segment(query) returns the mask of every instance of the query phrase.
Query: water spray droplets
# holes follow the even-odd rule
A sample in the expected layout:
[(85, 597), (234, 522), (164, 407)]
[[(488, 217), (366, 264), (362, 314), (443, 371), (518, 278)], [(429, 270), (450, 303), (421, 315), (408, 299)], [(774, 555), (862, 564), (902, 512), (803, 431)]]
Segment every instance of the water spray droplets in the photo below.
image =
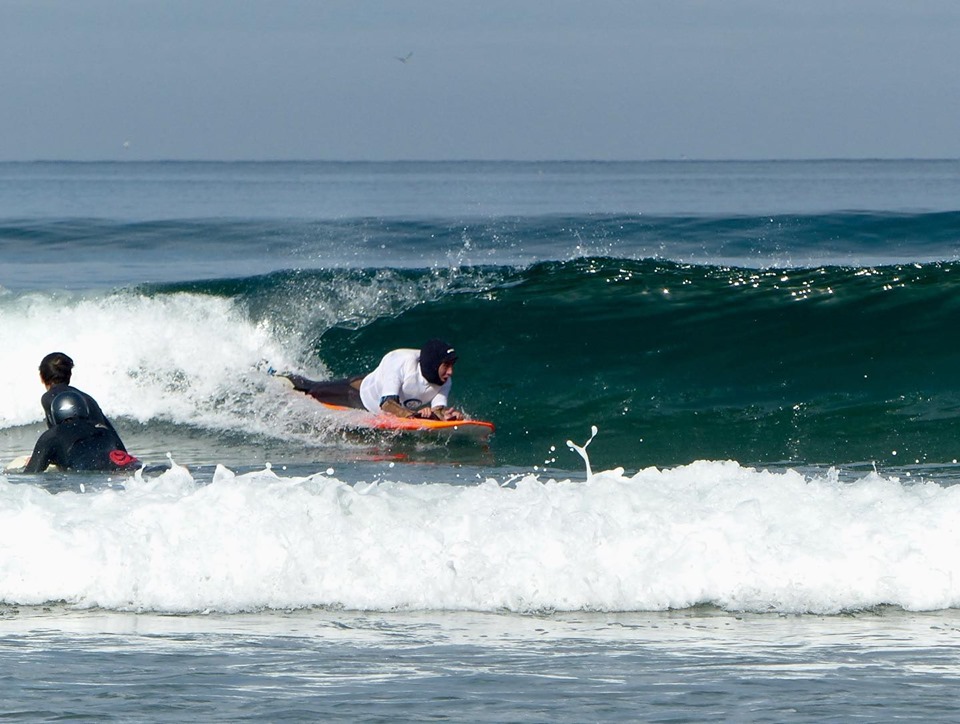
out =
[(576, 451), (585, 461), (587, 478), (592, 477), (592, 471), (588, 454), (586, 449), (598, 433), (598, 429), (595, 425), (591, 427), (591, 437), (581, 446), (577, 445), (570, 440), (567, 440), (566, 445), (572, 450)]

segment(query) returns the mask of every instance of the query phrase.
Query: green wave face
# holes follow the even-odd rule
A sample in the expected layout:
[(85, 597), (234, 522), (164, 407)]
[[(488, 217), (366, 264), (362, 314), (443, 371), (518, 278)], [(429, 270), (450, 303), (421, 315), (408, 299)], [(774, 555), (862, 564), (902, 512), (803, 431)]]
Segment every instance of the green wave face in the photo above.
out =
[[(491, 272), (482, 288), (453, 290), (355, 328), (334, 323), (314, 337), (312, 350), (336, 374), (349, 374), (375, 365), (380, 354), (395, 346), (416, 346), (427, 337), (442, 336), (456, 344), (462, 355), (456, 371), (456, 398), (471, 414), (497, 421), (496, 451), (506, 461), (527, 461), (572, 438), (586, 438), (593, 423), (602, 431), (591, 449), (599, 464), (665, 465), (705, 459), (826, 463), (953, 459), (960, 425), (957, 367), (960, 347), (951, 332), (958, 314), (960, 267), (949, 263), (868, 268), (827, 268), (763, 271), (596, 258), (536, 265), (524, 270)], [(413, 275), (407, 283), (422, 286), (426, 278)]]

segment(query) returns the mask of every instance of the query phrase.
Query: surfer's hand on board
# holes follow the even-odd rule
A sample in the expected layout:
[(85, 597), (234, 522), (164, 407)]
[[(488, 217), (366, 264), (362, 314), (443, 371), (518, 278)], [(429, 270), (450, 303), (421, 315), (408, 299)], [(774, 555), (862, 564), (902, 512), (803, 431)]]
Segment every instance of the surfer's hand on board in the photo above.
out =
[(415, 411), (413, 415), (420, 418), (427, 419), (444, 421), (453, 420), (459, 420), (463, 419), (463, 414), (453, 408), (441, 407), (432, 407), (426, 406)]
[(393, 399), (386, 399), (381, 405), (381, 411), (400, 417), (415, 417), (423, 419), (428, 419), (446, 421), (458, 421), (466, 419), (463, 413), (453, 408), (445, 407), (435, 407), (425, 406), (415, 410), (410, 410), (404, 407)]
[(455, 421), (464, 420), (465, 418), (464, 414), (458, 410), (448, 407), (436, 407), (431, 409), (437, 419), (447, 421)]

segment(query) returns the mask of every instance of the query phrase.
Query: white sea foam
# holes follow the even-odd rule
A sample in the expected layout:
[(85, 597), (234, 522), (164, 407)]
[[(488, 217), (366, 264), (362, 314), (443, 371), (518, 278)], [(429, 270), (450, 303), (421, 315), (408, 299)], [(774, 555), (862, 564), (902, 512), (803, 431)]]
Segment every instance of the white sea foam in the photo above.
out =
[[(281, 367), (292, 366), (291, 351), (280, 344), (269, 324), (255, 322), (234, 300), (185, 292), (152, 297), (131, 292), (89, 297), (73, 295), (31, 295), (5, 300), (0, 312), (0, 392), (0, 428), (27, 424), (43, 419), (38, 399), (43, 390), (36, 371), (42, 356), (53, 351), (64, 351), (76, 361), (72, 383), (94, 395), (109, 417), (125, 417), (144, 422), (155, 419), (226, 429), (258, 432), (279, 402), (276, 389), (269, 388), (267, 376), (255, 368), (264, 358)], [(253, 407), (261, 413), (256, 418), (249, 414)]]
[(960, 606), (960, 527), (960, 488), (927, 483), (906, 484), (874, 474), (850, 484), (834, 476), (752, 470), (731, 462), (700, 462), (672, 469), (647, 469), (628, 477), (620, 470), (601, 472), (582, 482), (527, 476), (515, 481), (488, 479), (476, 485), (380, 481), (346, 484), (328, 470), (306, 478), (280, 477), (270, 470), (238, 476), (221, 467), (209, 485), (199, 485), (185, 468), (176, 467), (154, 480), (129, 480), (125, 490), (53, 493), (0, 478), (0, 601), (31, 605), (60, 600), (82, 607), (167, 611), (242, 610), (328, 606), (356, 609), (581, 610), (660, 610), (712, 603), (730, 610), (828, 613), (891, 604), (917, 611)]

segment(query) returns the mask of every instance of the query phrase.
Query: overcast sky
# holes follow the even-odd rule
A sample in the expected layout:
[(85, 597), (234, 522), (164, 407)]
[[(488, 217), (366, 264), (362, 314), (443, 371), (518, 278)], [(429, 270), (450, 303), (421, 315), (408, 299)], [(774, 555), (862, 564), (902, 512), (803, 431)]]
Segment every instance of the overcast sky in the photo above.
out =
[(191, 159), (559, 159), (960, 158), (960, 1), (949, 0), (0, 0), (0, 160)]

